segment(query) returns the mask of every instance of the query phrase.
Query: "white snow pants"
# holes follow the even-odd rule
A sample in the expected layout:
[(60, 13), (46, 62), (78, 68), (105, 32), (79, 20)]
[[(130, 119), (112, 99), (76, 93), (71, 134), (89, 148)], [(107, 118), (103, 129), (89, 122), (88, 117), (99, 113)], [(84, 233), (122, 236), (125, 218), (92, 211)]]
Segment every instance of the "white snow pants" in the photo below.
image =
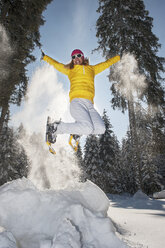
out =
[(80, 135), (99, 134), (103, 134), (105, 131), (105, 127), (104, 123), (99, 114), (95, 109), (92, 102), (89, 100), (81, 98), (76, 98), (71, 101), (70, 106), (70, 112), (75, 121), (74, 123), (68, 123), (60, 122), (57, 129), (57, 134), (76, 134)]

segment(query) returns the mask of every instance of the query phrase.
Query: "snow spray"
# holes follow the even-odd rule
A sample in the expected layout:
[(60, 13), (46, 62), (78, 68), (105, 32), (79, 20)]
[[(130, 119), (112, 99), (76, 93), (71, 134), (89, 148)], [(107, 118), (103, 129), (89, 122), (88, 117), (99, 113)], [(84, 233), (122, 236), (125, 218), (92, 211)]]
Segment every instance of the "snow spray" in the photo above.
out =
[(4, 58), (0, 60), (0, 79), (2, 80), (6, 78), (7, 78), (8, 73), (9, 69), (9, 60), (12, 54), (13, 54), (12, 47), (11, 49), (9, 38), (6, 31), (4, 27), (0, 24), (0, 58)]
[(54, 145), (57, 154), (55, 156), (49, 152), (45, 140), (45, 135), (47, 116), (51, 116), (55, 120), (62, 118), (62, 121), (73, 121), (68, 110), (69, 101), (68, 94), (63, 88), (62, 83), (58, 83), (57, 74), (53, 67), (44, 64), (42, 67), (37, 68), (32, 77), (21, 111), (15, 114), (12, 119), (13, 125), (18, 126), (21, 122), (27, 132), (24, 132), (20, 141), (23, 145), (31, 162), (31, 168), (29, 174), (29, 179), (39, 188), (46, 188), (61, 189), (67, 187), (72, 186), (79, 181), (80, 170), (73, 152), (68, 144), (69, 135), (58, 135), (57, 141)]
[(128, 53), (123, 55), (120, 62), (114, 65), (113, 78), (120, 82), (115, 84), (115, 87), (118, 92), (128, 100), (132, 100), (133, 97), (134, 103), (142, 95), (147, 86), (146, 82), (145, 81), (145, 77), (144, 75), (139, 73), (138, 65), (134, 55)]

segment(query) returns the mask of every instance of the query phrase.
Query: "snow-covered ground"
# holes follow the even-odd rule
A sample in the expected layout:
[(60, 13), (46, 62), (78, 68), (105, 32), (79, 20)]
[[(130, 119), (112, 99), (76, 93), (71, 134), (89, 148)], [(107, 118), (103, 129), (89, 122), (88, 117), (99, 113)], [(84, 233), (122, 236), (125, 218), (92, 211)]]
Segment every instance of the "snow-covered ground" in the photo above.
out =
[(165, 231), (165, 200), (160, 200), (150, 199), (145, 195), (139, 192), (133, 197), (126, 195), (122, 196), (116, 195), (109, 195), (109, 200), (106, 196), (97, 186), (89, 181), (82, 183), (78, 183), (72, 188), (67, 188), (67, 190), (40, 190), (35, 187), (29, 179), (22, 178), (3, 185), (0, 189), (0, 248), (82, 248), (119, 248), (134, 247), (153, 248), (164, 248), (165, 240), (164, 229)]
[(165, 198), (157, 200), (149, 198), (145, 195), (138, 191), (134, 196), (134, 197), (114, 195), (109, 195), (110, 201), (110, 207), (108, 211), (108, 215), (110, 216), (111, 220), (115, 222), (115, 226), (117, 230), (119, 235), (129, 246), (133, 247), (142, 248), (140, 247), (147, 248), (165, 248)]

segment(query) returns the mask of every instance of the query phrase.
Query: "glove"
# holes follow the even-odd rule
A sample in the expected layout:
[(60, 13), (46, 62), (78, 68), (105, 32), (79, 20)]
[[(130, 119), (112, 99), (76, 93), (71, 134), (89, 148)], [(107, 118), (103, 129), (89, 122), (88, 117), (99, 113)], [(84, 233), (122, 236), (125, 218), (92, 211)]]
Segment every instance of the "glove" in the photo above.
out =
[(43, 60), (43, 58), (45, 55), (46, 54), (42, 51), (44, 50), (41, 50), (41, 60)]

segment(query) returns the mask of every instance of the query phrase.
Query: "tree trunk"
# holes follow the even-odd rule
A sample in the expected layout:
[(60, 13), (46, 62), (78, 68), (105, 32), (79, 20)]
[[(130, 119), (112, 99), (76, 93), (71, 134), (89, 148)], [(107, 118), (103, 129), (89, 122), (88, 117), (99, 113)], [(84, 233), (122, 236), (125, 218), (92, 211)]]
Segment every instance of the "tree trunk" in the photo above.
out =
[(9, 105), (8, 102), (2, 106), (1, 114), (0, 119), (0, 132), (1, 134), (5, 121), (8, 122), (8, 118), (7, 117), (9, 109)]
[[(5, 103), (1, 105), (1, 109), (0, 122), (0, 133), (2, 132), (3, 126), (5, 121), (8, 114), (9, 106), (8, 100), (4, 102)], [(10, 1), (7, 1), (1, 10), (1, 23), (3, 24), (7, 15), (8, 11), (10, 7), (11, 3)]]
[(128, 99), (128, 107), (129, 119), (130, 129), (131, 139), (133, 150), (133, 156), (137, 178), (136, 177), (136, 181), (138, 189), (141, 189), (142, 187), (142, 183), (141, 166), (140, 151), (138, 142), (138, 138), (136, 124), (135, 112), (134, 108), (133, 95), (129, 101)]

